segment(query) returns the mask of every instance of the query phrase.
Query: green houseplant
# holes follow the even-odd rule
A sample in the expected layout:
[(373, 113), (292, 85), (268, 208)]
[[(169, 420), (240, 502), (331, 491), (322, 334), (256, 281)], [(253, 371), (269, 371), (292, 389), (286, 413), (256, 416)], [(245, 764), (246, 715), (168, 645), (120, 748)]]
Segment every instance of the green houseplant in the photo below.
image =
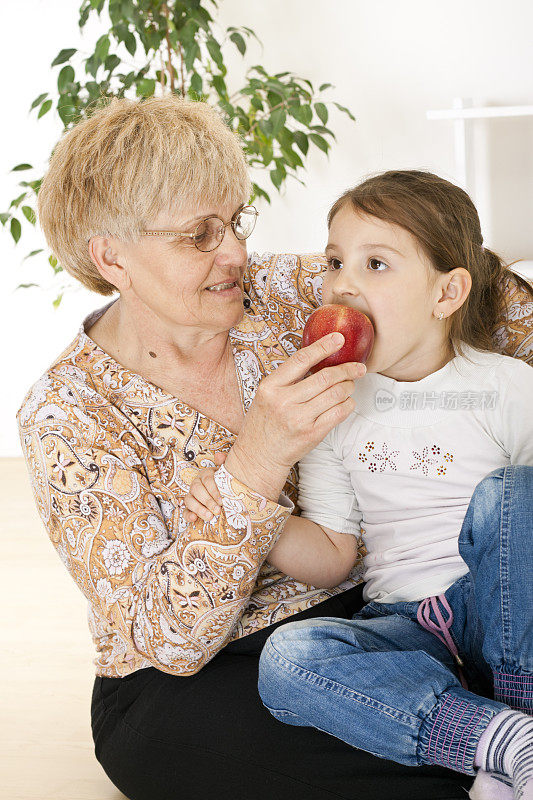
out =
[[(327, 82), (316, 87), (308, 80), (287, 71), (270, 75), (262, 65), (252, 65), (247, 69), (243, 85), (233, 92), (228, 89), (228, 71), (224, 58), (233, 47), (246, 59), (250, 39), (260, 40), (251, 28), (230, 26), (223, 31), (214, 18), (219, 6), (218, 0), (83, 0), (79, 12), (79, 25), (82, 30), (91, 16), (107, 13), (110, 24), (109, 31), (98, 38), (91, 53), (82, 59), (75, 48), (62, 49), (50, 64), (57, 69), (57, 90), (39, 94), (30, 106), (39, 118), (54, 110), (66, 131), (98, 101), (111, 96), (145, 97), (172, 91), (193, 100), (205, 100), (218, 106), (230, 127), (241, 136), (249, 165), (264, 173), (278, 192), (289, 176), (299, 181), (310, 147), (314, 146), (327, 154), (335, 137), (328, 125), (330, 103), (323, 100), (323, 93), (334, 87)], [(35, 206), (41, 180), (38, 175), (18, 182), (17, 194), (6, 211), (0, 214), (0, 221), (17, 244), (23, 237), (26, 226), (36, 224)], [(261, 198), (270, 203), (270, 194), (261, 180), (253, 183), (254, 200)], [(35, 171), (31, 163), (21, 163), (12, 168), (14, 173)], [(48, 263), (56, 275), (63, 270), (53, 255), (48, 255)], [(356, 121), (350, 110), (335, 102), (336, 108)], [(45, 251), (39, 249), (26, 254), (28, 259)], [(59, 305), (61, 294), (53, 303)], [(24, 287), (38, 284), (20, 284)]]

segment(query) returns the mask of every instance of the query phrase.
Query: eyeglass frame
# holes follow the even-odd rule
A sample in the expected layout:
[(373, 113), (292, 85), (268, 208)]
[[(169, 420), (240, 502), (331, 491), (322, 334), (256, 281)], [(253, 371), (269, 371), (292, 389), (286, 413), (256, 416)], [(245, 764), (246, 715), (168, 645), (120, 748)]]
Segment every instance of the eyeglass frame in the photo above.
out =
[[(245, 241), (253, 232), (259, 213), (256, 208), (252, 205), (243, 204), (234, 214), (229, 222), (225, 223), (218, 215), (214, 214), (203, 219), (198, 222), (193, 233), (167, 230), (163, 231), (145, 230), (140, 232), (140, 236), (178, 236), (193, 239), (197, 236), (196, 230), (210, 219), (217, 218), (222, 224), (221, 228), (224, 232), (222, 236), (215, 247), (210, 250), (201, 250), (198, 246), (197, 241), (192, 244), (201, 252), (212, 252), (219, 247), (223, 240), (228, 227), (231, 226), (235, 236), (240, 241)], [(244, 209), (253, 209), (254, 213), (254, 227), (248, 236), (241, 239), (237, 236), (234, 225), (238, 216)]]

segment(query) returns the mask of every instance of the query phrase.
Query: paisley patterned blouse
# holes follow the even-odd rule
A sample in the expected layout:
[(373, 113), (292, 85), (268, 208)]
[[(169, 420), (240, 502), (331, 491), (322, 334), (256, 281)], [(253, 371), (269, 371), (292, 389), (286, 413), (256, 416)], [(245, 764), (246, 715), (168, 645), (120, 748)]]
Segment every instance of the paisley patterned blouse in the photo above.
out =
[[(225, 644), (291, 616), (357, 584), (361, 578), (358, 564), (344, 583), (330, 590), (318, 589), (292, 579), (269, 564), (268, 553), (279, 536), (297, 498), (297, 471), (291, 469), (280, 505), (260, 496), (220, 467), (217, 475), (224, 511), (210, 522), (184, 523), (182, 501), (199, 469), (214, 465), (214, 452), (230, 450), (235, 438), (230, 431), (117, 363), (84, 333), (108, 306), (88, 316), (73, 342), (29, 391), (18, 414), (20, 435), (38, 510), (59, 556), (88, 601), (88, 619), (96, 650), (96, 674), (115, 678), (152, 666), (171, 674), (184, 676), (196, 674)], [(320, 304), (324, 256), (251, 255), (245, 281), (244, 320), (229, 332), (244, 410), (248, 410), (260, 381), (298, 349), (306, 316)], [(516, 286), (509, 286), (510, 319), (499, 327), (497, 349), (528, 360), (533, 358), (532, 310)]]

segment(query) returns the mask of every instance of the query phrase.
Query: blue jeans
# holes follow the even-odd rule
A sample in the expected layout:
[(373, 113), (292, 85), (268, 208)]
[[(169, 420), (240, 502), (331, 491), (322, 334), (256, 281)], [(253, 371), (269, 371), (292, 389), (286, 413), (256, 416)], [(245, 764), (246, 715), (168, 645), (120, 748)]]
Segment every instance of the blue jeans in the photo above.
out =
[[(459, 550), (470, 571), (444, 593), (454, 613), (450, 632), (461, 657), (470, 690), (465, 690), (458, 680), (455, 659), (440, 640), (417, 623), (418, 602), (369, 603), (350, 620), (325, 617), (282, 625), (269, 637), (261, 655), (259, 670), (259, 693), (264, 704), (275, 718), (291, 725), (316, 727), (362, 750), (406, 765), (437, 764), (468, 774), (474, 774), (474, 757), (479, 739), (492, 717), (510, 706), (531, 713), (533, 692), (533, 568), (533, 466), (509, 466), (490, 473), (475, 489), (459, 536)], [(494, 694), (495, 700), (481, 695), (479, 691)]]

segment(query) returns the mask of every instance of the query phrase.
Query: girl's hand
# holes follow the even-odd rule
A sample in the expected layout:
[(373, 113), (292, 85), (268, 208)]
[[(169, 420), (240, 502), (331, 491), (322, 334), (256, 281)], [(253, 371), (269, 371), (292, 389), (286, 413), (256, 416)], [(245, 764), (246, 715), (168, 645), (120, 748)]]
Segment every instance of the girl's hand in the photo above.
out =
[(211, 520), (215, 514), (220, 514), (222, 501), (218, 488), (214, 480), (214, 475), (218, 467), (222, 465), (226, 459), (227, 453), (216, 452), (214, 456), (215, 468), (208, 468), (201, 470), (193, 481), (188, 493), (184, 499), (184, 503), (187, 509), (183, 515), (186, 522), (192, 523), (196, 521), (199, 517), (207, 522)]
[(276, 502), (292, 465), (324, 439), (331, 429), (346, 419), (356, 406), (352, 397), (356, 380), (367, 372), (364, 364), (353, 362), (325, 368), (312, 375), (308, 375), (310, 368), (339, 350), (344, 345), (344, 337), (337, 333), (326, 336), (295, 353), (275, 370), (261, 381), (240, 432), (228, 456), (226, 467), (229, 473), (256, 492)]

